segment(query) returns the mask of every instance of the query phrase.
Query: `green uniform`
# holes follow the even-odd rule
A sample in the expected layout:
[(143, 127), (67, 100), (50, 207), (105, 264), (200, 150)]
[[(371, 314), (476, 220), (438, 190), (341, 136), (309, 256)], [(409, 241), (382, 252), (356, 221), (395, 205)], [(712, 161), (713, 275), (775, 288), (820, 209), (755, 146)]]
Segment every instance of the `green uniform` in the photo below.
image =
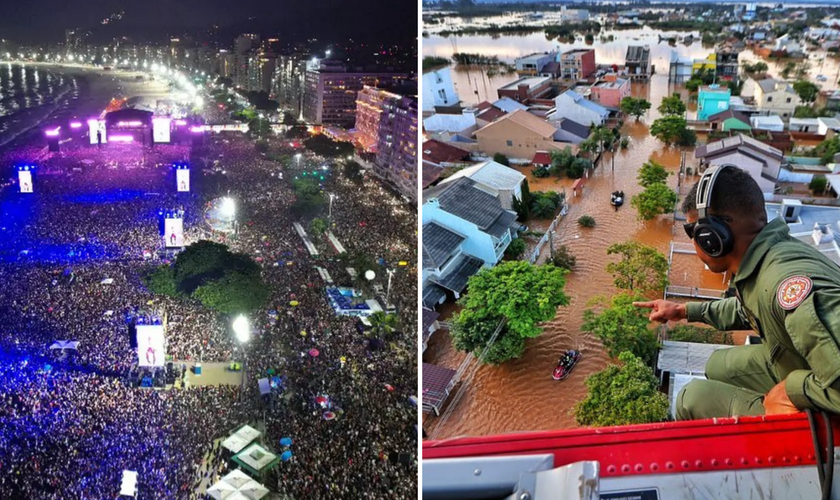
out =
[(686, 385), (677, 398), (677, 416), (680, 420), (764, 414), (763, 396), (775, 385), (784, 379), (787, 395), (798, 409), (816, 408), (840, 414), (840, 267), (814, 248), (791, 237), (786, 223), (780, 218), (768, 224), (757, 236), (746, 253), (732, 282), (737, 296), (718, 301), (687, 303), (686, 310), (688, 321), (706, 323), (720, 330), (754, 330), (763, 338), (763, 344), (739, 346), (715, 351), (706, 364), (706, 380), (695, 380)]

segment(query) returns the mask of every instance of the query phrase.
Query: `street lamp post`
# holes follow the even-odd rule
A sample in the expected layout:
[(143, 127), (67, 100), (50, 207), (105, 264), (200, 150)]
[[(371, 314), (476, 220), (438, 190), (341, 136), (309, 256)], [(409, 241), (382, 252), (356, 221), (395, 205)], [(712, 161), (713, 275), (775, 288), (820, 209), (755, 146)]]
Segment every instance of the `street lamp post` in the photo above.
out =
[(330, 199), (329, 205), (329, 207), (328, 218), (331, 223), (331, 213), (333, 201), (336, 196), (335, 194), (331, 193), (329, 195), (329, 201)]
[(388, 309), (390, 302), (390, 296), (391, 286), (392, 276), (394, 275), (395, 271), (390, 269), (387, 269), (388, 277), (388, 281), (386, 295), (386, 310)]
[(244, 391), (246, 364), (247, 360), (246, 356), (245, 345), (250, 340), (251, 329), (249, 321), (244, 315), (240, 315), (233, 320), (232, 327), (233, 331), (242, 348), (243, 360), (241, 371), (240, 401), (242, 401)]
[(297, 153), (295, 156), (296, 162), (296, 167), (299, 168), (301, 156), (302, 156), (301, 153)]

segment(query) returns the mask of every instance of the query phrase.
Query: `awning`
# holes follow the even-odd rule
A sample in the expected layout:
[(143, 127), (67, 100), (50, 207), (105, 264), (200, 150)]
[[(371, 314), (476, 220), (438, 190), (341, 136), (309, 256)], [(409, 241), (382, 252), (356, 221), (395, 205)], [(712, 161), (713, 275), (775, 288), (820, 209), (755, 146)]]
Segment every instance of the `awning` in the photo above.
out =
[(424, 405), (438, 406), (445, 400), (451, 387), (449, 387), (456, 374), (456, 370), (426, 363), (422, 363), (422, 398)]
[(440, 277), (433, 277), (429, 280), (439, 285), (444, 288), (451, 290), (457, 293), (461, 293), (467, 285), (468, 279), (479, 271), (483, 266), (483, 261), (470, 256), (466, 256), (462, 254), (456, 262), (452, 265), (452, 269), (447, 273)]
[(534, 156), (532, 160), (532, 164), (541, 165), (551, 165), (551, 159), (550, 154), (546, 151), (538, 151)]

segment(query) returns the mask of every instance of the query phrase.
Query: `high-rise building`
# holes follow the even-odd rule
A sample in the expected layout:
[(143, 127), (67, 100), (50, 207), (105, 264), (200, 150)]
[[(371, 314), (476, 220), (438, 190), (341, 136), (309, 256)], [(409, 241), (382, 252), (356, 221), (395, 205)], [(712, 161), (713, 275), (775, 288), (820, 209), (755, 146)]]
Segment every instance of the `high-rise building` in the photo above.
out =
[(274, 86), (276, 87), (272, 92), (282, 107), (289, 110), (296, 118), (301, 114), (302, 104), (304, 93), (304, 77), (306, 72), (307, 62), (310, 56), (307, 52), (299, 51), (290, 55), (282, 55), (278, 57), (276, 65)]
[(376, 87), (385, 87), (396, 86), (410, 77), (405, 74), (353, 71), (349, 70), (343, 63), (336, 61), (314, 59), (308, 63), (304, 81), (303, 115), (306, 121), (311, 124), (335, 125), (350, 129), (355, 125), (356, 103), (357, 94), (366, 85)]
[(367, 152), (377, 153), (379, 143), (380, 119), (383, 112), (385, 103), (392, 101), (401, 99), (401, 96), (387, 91), (368, 86), (364, 86), (358, 94), (356, 109), (356, 122), (355, 126), (357, 143)]
[(418, 121), (418, 104), (416, 98), (403, 97), (388, 93), (382, 103), (382, 112), (379, 117), (378, 143), (375, 164), (375, 170), (378, 175), (395, 186), (403, 195), (413, 201), (417, 200), (417, 181), (418, 165), (417, 161)]

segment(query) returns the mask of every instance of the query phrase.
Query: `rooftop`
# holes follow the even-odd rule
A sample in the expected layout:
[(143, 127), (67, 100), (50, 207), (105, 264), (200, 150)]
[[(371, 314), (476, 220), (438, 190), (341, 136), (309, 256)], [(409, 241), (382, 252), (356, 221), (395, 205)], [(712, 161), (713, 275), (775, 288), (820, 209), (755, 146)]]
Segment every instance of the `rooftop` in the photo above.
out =
[(461, 177), (452, 182), (427, 190), (424, 194), (424, 200), (429, 200), (436, 197), (442, 210), (447, 212), (478, 226), (480, 230), (498, 238), (511, 227), (516, 218), (515, 214), (503, 209), (499, 200), (496, 196), (481, 189), (477, 186), (475, 181), (467, 177)]
[(462, 169), (443, 181), (443, 183), (448, 183), (462, 177), (467, 177), (481, 184), (500, 190), (512, 190), (519, 186), (526, 177), (516, 170), (491, 160), (469, 167)]
[(626, 54), (626, 62), (630, 62), (647, 61), (650, 59), (650, 46), (628, 46)]
[(423, 268), (436, 268), (441, 266), (451, 254), (457, 250), (459, 246), (466, 238), (435, 222), (431, 222), (423, 225), (423, 240), (422, 244), (423, 252)]
[(523, 110), (527, 110), (528, 106), (520, 103), (506, 96), (498, 100), (491, 105), (503, 111), (508, 112), (512, 112), (520, 109)]
[(467, 113), (461, 114), (435, 114), (423, 120), (423, 126), (425, 130), (432, 132), (442, 132), (446, 131), (453, 132), (458, 132), (476, 126), (476, 119), (475, 114)]
[(546, 83), (550, 81), (550, 77), (534, 76), (536, 77), (524, 77), (510, 83), (499, 88), (499, 90), (516, 90), (522, 85), (526, 86), (530, 89), (534, 88), (542, 84)]
[(508, 123), (514, 123), (522, 127), (527, 128), (541, 137), (546, 138), (552, 137), (556, 131), (556, 128), (542, 119), (524, 110), (517, 110), (502, 117), (496, 121), (487, 125), (482, 129), (477, 132), (478, 133), (488, 128)]
[(695, 153), (695, 158), (704, 158), (717, 156), (724, 153), (742, 148), (747, 148), (778, 159), (779, 161), (783, 161), (783, 153), (779, 150), (745, 135), (741, 134), (737, 134), (696, 148)]
[(469, 158), (469, 152), (446, 143), (433, 139), (424, 142), (422, 146), (423, 156), (423, 160), (437, 164), (444, 163), (449, 163), (463, 161)]

